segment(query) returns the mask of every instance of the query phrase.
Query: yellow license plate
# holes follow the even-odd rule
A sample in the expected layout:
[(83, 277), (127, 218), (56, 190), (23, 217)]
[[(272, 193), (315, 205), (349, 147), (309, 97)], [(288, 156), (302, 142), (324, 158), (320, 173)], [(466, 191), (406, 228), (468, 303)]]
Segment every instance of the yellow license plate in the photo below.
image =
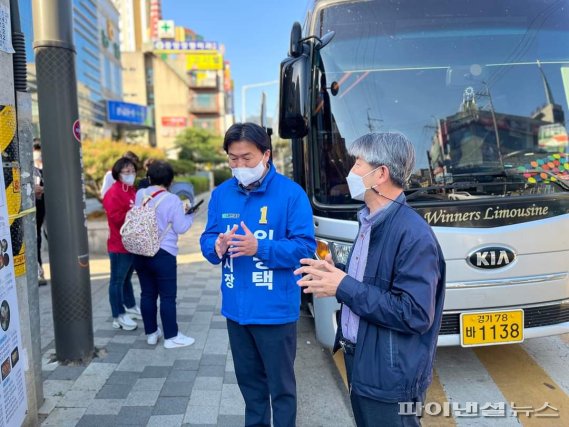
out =
[(481, 346), (522, 342), (524, 339), (524, 312), (521, 310), (503, 311), (494, 311), (470, 313), (462, 313), (460, 317), (461, 335), (461, 347)]

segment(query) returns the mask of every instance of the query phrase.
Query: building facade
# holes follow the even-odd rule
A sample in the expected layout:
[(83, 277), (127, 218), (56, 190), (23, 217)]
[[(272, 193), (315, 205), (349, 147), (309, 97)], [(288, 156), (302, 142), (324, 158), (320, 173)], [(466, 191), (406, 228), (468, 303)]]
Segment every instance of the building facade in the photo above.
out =
[[(73, 0), (73, 17), (79, 109), (83, 137), (91, 139), (111, 138), (115, 139), (124, 138), (133, 142), (147, 143), (173, 152), (176, 136), (186, 127), (198, 127), (221, 135), (233, 122), (233, 87), (229, 65), (223, 58), (223, 47), (214, 42), (207, 42), (193, 31), (175, 25), (173, 20), (161, 20), (161, 0)], [(32, 93), (35, 135), (39, 137), (39, 124), (34, 57), (31, 0), (20, 0), (21, 13), (25, 31), (28, 62), (29, 88)], [(141, 118), (139, 113), (144, 110), (147, 117)], [(138, 117), (134, 122), (129, 115)], [(122, 117), (118, 111), (126, 112)]]
[(125, 134), (127, 141), (138, 143), (146, 143), (164, 149), (169, 157), (176, 157), (175, 141), (179, 133), (189, 126), (188, 115), (190, 103), (190, 90), (185, 76), (178, 73), (170, 64), (151, 52), (124, 52), (123, 56), (124, 100), (131, 103), (146, 105), (148, 110), (148, 114), (153, 116), (154, 128), (146, 132), (132, 131)]
[[(203, 41), (203, 38), (189, 30), (179, 27), (171, 33), (173, 38), (164, 38), (165, 29), (160, 25), (163, 38), (153, 41), (153, 52), (171, 65), (179, 74), (184, 76), (190, 89), (190, 102), (188, 114), (188, 125), (208, 130), (216, 134), (223, 134), (228, 127), (233, 123), (233, 88), (229, 64), (223, 58), (223, 47), (214, 42)], [(173, 21), (161, 21), (166, 26), (173, 26)]]
[[(110, 99), (122, 99), (122, 71), (119, 34), (119, 13), (111, 0), (73, 0), (72, 4), (73, 8), (74, 43), (76, 51), (76, 67), (79, 113), (83, 138), (95, 139), (112, 137), (115, 129), (115, 125), (107, 123), (106, 114), (106, 102)], [(28, 85), (32, 94), (34, 131), (35, 135), (39, 137), (39, 118), (37, 114), (37, 93), (35, 67), (35, 61), (33, 51), (32, 0), (20, 0), (21, 18), (24, 26), (28, 64)]]
[(116, 7), (119, 12), (120, 18), (119, 24), (120, 34), (120, 48), (122, 52), (139, 52), (143, 51), (143, 47), (150, 41), (150, 0), (113, 0)]

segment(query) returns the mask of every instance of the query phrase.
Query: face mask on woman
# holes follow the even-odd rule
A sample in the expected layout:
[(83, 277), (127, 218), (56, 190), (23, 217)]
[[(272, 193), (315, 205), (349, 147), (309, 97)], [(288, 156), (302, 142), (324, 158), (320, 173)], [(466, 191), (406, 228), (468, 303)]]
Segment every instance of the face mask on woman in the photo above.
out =
[(261, 179), (265, 171), (266, 165), (263, 163), (264, 155), (258, 165), (252, 168), (246, 167), (242, 167), (232, 168), (232, 173), (235, 178), (245, 187)]
[(135, 175), (133, 174), (120, 174), (120, 178), (121, 182), (129, 186), (130, 186), (134, 185), (135, 179)]

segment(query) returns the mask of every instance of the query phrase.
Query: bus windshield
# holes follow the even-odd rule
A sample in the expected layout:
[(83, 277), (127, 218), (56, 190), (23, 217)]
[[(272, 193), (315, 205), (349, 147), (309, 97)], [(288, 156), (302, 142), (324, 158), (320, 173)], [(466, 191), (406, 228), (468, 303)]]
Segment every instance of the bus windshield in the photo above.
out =
[(353, 163), (345, 148), (354, 140), (367, 132), (401, 131), (413, 142), (416, 152), (416, 168), (406, 188), (408, 197), (415, 192), (414, 200), (462, 200), (477, 198), (527, 196), (564, 192), (569, 188), (568, 136), (565, 124), (569, 95), (569, 2), (556, 0), (495, 0), (448, 2), (433, 0), (375, 0), (329, 3), (315, 10), (312, 33), (320, 37), (332, 30), (336, 33), (330, 44), (315, 53), (313, 63), (316, 70), (312, 96), (311, 128), (313, 169), (312, 185), (315, 201), (324, 205), (352, 204), (345, 179)]

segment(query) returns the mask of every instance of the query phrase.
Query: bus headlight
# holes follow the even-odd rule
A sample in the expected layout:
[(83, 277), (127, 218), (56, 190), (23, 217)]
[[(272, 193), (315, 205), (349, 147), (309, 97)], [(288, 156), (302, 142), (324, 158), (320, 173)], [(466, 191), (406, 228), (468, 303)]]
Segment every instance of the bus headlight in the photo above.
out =
[(320, 239), (316, 239), (317, 244), (316, 253), (317, 258), (323, 260), (325, 259), (326, 255), (331, 254), (333, 259), (334, 263), (346, 264), (348, 259), (349, 254), (352, 246), (351, 244), (336, 242), (332, 242)]

